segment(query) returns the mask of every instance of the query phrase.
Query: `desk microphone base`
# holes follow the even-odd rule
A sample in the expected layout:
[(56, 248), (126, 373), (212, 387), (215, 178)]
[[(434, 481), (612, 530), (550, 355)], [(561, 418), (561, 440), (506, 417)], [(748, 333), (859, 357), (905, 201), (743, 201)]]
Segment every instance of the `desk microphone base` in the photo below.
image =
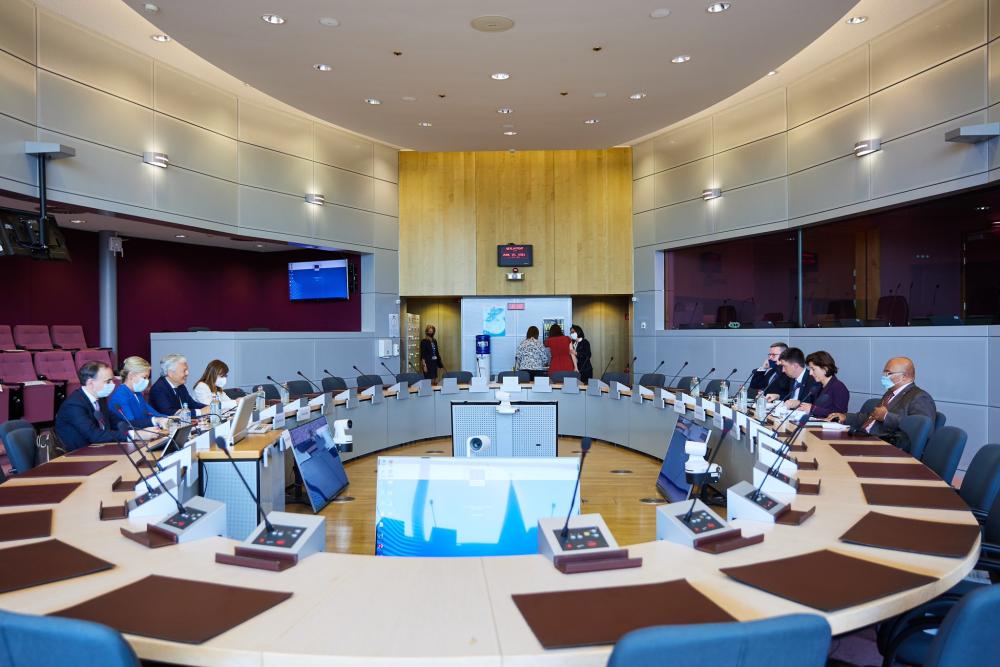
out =
[(269, 533), (266, 524), (262, 522), (240, 545), (235, 548), (234, 554), (216, 553), (216, 562), (233, 565), (276, 571), (281, 571), (292, 567), (302, 559), (318, 552), (325, 551), (326, 532), (325, 527), (325, 518), (321, 516), (272, 511), (267, 516), (274, 530)]
[(768, 523), (774, 523), (777, 517), (787, 510), (789, 504), (763, 491), (756, 497), (756, 488), (748, 482), (744, 481), (730, 487), (727, 492), (727, 501), (728, 515), (730, 519), (743, 519)]

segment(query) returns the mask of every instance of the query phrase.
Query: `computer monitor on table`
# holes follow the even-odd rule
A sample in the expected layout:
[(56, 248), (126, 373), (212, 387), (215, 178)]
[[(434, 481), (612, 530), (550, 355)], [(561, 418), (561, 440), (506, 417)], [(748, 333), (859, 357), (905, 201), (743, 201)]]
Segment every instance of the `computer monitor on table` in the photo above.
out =
[(687, 482), (684, 467), (688, 457), (685, 451), (687, 441), (695, 441), (709, 444), (711, 429), (683, 415), (679, 415), (670, 439), (661, 469), (656, 484), (658, 490), (669, 502), (678, 502), (687, 499), (691, 491), (691, 484)]
[(252, 393), (239, 398), (234, 413), (229, 432), (228, 443), (231, 446), (243, 440), (247, 435), (256, 401), (257, 393)]
[(295, 463), (307, 492), (313, 512), (318, 512), (341, 493), (348, 486), (349, 481), (337, 448), (334, 443), (327, 417), (320, 417), (303, 424), (290, 428), (282, 437), (287, 438), (292, 450)]

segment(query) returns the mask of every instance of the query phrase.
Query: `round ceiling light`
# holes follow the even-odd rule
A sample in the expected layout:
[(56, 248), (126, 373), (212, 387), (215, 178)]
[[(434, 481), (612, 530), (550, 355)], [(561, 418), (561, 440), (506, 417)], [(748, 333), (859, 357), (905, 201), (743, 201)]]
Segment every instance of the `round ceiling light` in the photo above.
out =
[(854, 16), (847, 19), (846, 23), (850, 25), (858, 25), (863, 23), (868, 20), (868, 16)]
[(594, 125), (600, 123), (599, 119), (594, 118), (590, 118), (585, 120), (584, 123), (590, 125)]
[(328, 72), (332, 70), (332, 66), (325, 64), (313, 64), (313, 68), (321, 72)]
[(334, 18), (330, 17), (324, 17), (320, 18), (318, 22), (322, 25), (326, 27), (338, 27), (340, 24), (338, 20)]
[(497, 112), (505, 115), (513, 113), (513, 109), (506, 107), (502, 107), (497, 109)]
[(175, 238), (182, 239), (186, 238), (186, 235), (182, 234), (177, 234), (176, 233)]
[(517, 132), (512, 130), (508, 130), (503, 132), (504, 135), (509, 136), (513, 136), (517, 135)]
[(643, 92), (638, 92), (629, 96), (629, 99), (632, 100), (636, 101), (644, 99), (647, 95)]
[(425, 121), (421, 121), (417, 124), (421, 127), (432, 127), (432, 123), (430, 122)]
[(366, 98), (364, 101), (368, 104), (373, 106), (378, 105), (382, 103), (379, 99), (375, 98)]
[(84, 224), (85, 222), (84, 220), (80, 219), (72, 219), (70, 222), (73, 224)]
[(680, 55), (672, 58), (671, 62), (675, 64), (682, 64), (687, 62), (691, 60), (691, 55)]
[(594, 98), (601, 99), (605, 98), (607, 97), (607, 93), (603, 92), (596, 92), (592, 94)]
[(650, 18), (655, 19), (661, 19), (670, 16), (671, 10), (667, 8), (658, 8), (650, 11)]
[(768, 78), (776, 75), (780, 72), (777, 70), (772, 70), (767, 73)]
[(712, 13), (720, 13), (730, 9), (732, 3), (726, 2), (715, 2), (717, 3), (710, 4), (707, 8), (707, 12)]
[(470, 23), (471, 27), (482, 32), (502, 32), (510, 29), (514, 26), (514, 22), (509, 18), (501, 16), (490, 15), (474, 18)]
[(506, 80), (510, 78), (510, 74), (505, 72), (496, 72), (491, 75), (491, 78), (495, 80)]
[(171, 41), (171, 38), (165, 34), (159, 33), (151, 35), (151, 40), (161, 43), (165, 43)]
[(261, 16), (261, 19), (267, 23), (274, 25), (279, 25), (285, 23), (285, 19), (281, 16), (276, 14), (266, 14)]

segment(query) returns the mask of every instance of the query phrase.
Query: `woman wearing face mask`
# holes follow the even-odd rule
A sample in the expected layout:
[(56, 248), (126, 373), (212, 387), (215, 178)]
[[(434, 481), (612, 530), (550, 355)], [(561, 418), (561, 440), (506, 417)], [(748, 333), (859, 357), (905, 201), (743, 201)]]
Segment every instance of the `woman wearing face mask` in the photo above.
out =
[(572, 342), (572, 354), (574, 358), (576, 369), (580, 374), (580, 382), (587, 383), (593, 376), (593, 369), (591, 361), (592, 353), (590, 343), (585, 337), (582, 328), (574, 323), (571, 327), (569, 336)]
[(430, 379), (435, 383), (437, 382), (438, 370), (444, 369), (437, 340), (435, 339), (436, 331), (436, 326), (428, 324), (425, 329), (425, 337), (420, 343), (420, 356), (421, 370), (425, 379)]
[(228, 384), (229, 367), (222, 360), (215, 359), (208, 363), (200, 379), (194, 388), (193, 394), (194, 400), (209, 406), (215, 397), (220, 401), (223, 413), (236, 407), (236, 402), (228, 397), (223, 390)]
[(147, 402), (143, 394), (149, 386), (150, 370), (149, 362), (138, 356), (127, 357), (123, 362), (120, 374), (121, 383), (116, 387), (108, 399), (109, 411), (117, 415), (123, 414), (137, 428), (147, 428), (153, 426), (166, 428), (167, 416), (155, 410)]

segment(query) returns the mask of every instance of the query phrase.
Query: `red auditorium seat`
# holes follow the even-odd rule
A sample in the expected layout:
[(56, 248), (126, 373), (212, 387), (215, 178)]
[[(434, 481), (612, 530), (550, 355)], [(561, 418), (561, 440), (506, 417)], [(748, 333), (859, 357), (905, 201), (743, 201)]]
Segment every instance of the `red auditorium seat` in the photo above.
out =
[[(73, 357), (69, 351), (63, 350), (35, 352), (34, 356), (34, 365), (39, 377), (54, 382), (64, 381), (66, 383), (65, 392), (62, 397), (63, 399), (80, 386)], [(62, 402), (57, 395), (57, 404)]]
[(84, 349), (88, 347), (84, 334), (82, 326), (78, 325), (53, 325), (50, 327), (51, 341), (55, 348), (74, 351)]
[(14, 340), (18, 348), (30, 351), (47, 350), (52, 350), (53, 346), (49, 333), (48, 327), (44, 325), (15, 325), (13, 328), (13, 334)]
[(92, 361), (102, 362), (107, 364), (117, 371), (112, 361), (111, 354), (107, 348), (98, 348), (96, 349), (84, 349), (75, 353), (75, 368), (78, 369), (85, 363)]
[(16, 345), (14, 341), (10, 325), (0, 325), (0, 351), (7, 350), (16, 350)]
[(54, 420), (56, 387), (55, 383), (38, 380), (32, 360), (32, 354), (25, 352), (0, 352), (0, 381), (4, 386), (5, 391), (13, 392), (9, 418), (22, 418), (33, 423), (50, 422)]

